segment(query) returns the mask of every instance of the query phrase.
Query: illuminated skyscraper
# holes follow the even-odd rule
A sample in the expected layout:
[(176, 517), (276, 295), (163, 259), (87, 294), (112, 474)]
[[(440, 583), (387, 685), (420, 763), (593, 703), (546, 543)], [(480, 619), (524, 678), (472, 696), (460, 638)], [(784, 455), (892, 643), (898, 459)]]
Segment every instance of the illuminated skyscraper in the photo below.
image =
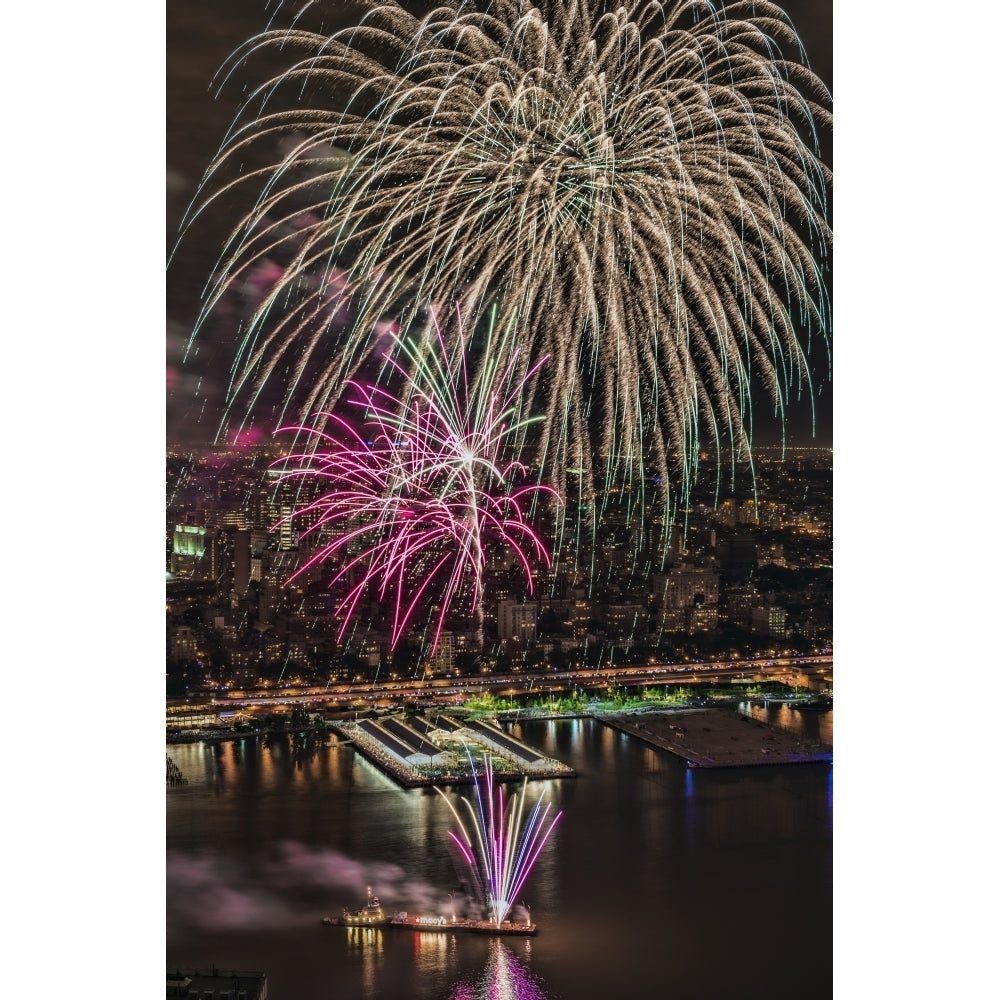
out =
[(171, 572), (177, 579), (207, 580), (215, 578), (212, 572), (213, 553), (211, 545), (211, 535), (204, 526), (189, 524), (175, 525), (171, 554)]

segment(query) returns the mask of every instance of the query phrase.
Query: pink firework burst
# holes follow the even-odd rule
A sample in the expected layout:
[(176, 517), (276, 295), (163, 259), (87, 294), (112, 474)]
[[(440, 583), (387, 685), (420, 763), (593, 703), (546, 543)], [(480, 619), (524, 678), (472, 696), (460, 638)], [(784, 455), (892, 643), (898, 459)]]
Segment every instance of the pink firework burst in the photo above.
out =
[(545, 358), (518, 377), (518, 353), (509, 338), (487, 335), (484, 350), (488, 359), (475, 381), (469, 379), (464, 336), (450, 355), (435, 316), (432, 331), (417, 341), (392, 334), (397, 357), (385, 353), (386, 368), (403, 387), (397, 392), (376, 385), (348, 382), (348, 403), (364, 413), (360, 430), (338, 413), (321, 413), (313, 425), (281, 428), (308, 436), (310, 447), (283, 460), (283, 481), (299, 476), (328, 480), (331, 489), (291, 514), (292, 519), (308, 515), (311, 524), (302, 535), (333, 529), (338, 534), (295, 571), (289, 582), (331, 556), (346, 557), (330, 584), (346, 583), (347, 591), (337, 609), (342, 622), (338, 638), (342, 639), (364, 595), (376, 594), (381, 603), (391, 602), (393, 649), (421, 607), (427, 608), (434, 652), (452, 605), (460, 601), (468, 613), (480, 616), (486, 544), (506, 546), (516, 557), (532, 590), (532, 559), (549, 565), (550, 557), (542, 538), (525, 519), (529, 509), (542, 495), (557, 496), (552, 488), (527, 482), (527, 468), (515, 458), (529, 425), (542, 418), (523, 418), (518, 411), (526, 383), (536, 375)]

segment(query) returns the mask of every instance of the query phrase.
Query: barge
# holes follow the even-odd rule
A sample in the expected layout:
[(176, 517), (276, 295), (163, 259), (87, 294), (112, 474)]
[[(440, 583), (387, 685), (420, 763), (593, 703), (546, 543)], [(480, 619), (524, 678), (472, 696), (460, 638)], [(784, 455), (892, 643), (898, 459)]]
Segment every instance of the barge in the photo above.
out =
[(477, 919), (411, 914), (401, 912), (396, 914), (389, 920), (389, 926), (402, 928), (424, 933), (472, 933), (499, 936), (535, 936), (538, 927), (531, 921), (516, 921), (506, 920), (499, 922)]
[(366, 904), (357, 910), (345, 908), (340, 916), (326, 916), (320, 921), (325, 925), (370, 928), (393, 927), (411, 930), (421, 933), (471, 933), (495, 936), (535, 936), (538, 927), (529, 919), (525, 921), (504, 920), (499, 922), (489, 920), (418, 914), (411, 914), (405, 911), (395, 913), (391, 916), (383, 911), (378, 897), (374, 896), (369, 888)]

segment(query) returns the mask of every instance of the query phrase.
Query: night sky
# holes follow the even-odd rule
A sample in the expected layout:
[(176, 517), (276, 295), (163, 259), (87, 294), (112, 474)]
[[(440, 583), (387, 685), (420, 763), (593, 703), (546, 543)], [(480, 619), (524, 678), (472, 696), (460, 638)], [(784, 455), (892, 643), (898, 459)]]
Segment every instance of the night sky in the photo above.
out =
[[(266, 27), (274, 0), (170, 0), (166, 9), (166, 252), (173, 250), (181, 218), (239, 106), (241, 87), (228, 87), (218, 96), (209, 88), (216, 70), (239, 44)], [(195, 355), (182, 362), (183, 346), (197, 312), (202, 286), (212, 271), (226, 226), (236, 219), (219, 212), (192, 240), (182, 241), (167, 271), (167, 442), (200, 444), (211, 440), (217, 429), (235, 343), (224, 324), (209, 328), (197, 339)], [(832, 0), (788, 0), (784, 5), (803, 40), (812, 68), (832, 88)], [(793, 445), (829, 445), (832, 440), (832, 392), (827, 377), (826, 351), (821, 346), (811, 352), (815, 380), (816, 434), (811, 433), (811, 408), (805, 399), (791, 407), (787, 424), (788, 442)], [(755, 440), (760, 444), (776, 443), (780, 437), (778, 424), (765, 404), (755, 411)], [(351, 24), (350, 4), (330, 4), (332, 9), (342, 11), (341, 24)], [(824, 159), (832, 165), (832, 136), (824, 139)]]

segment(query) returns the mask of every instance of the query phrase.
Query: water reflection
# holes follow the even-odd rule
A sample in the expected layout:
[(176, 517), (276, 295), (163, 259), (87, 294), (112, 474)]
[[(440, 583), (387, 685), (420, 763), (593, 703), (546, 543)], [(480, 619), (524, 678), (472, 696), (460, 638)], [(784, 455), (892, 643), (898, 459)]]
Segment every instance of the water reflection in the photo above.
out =
[(213, 748), (214, 760), (214, 768), (212, 785), (216, 793), (221, 792), (226, 780), (226, 766), (225, 747), (220, 743), (216, 743)]
[(347, 948), (349, 953), (357, 953), (367, 957), (373, 956), (383, 952), (383, 933), (380, 927), (362, 927), (348, 926), (346, 930)]
[(689, 850), (695, 851), (698, 838), (698, 817), (699, 813), (694, 769), (689, 767), (685, 770), (684, 789), (684, 807), (683, 812), (685, 841)]
[(770, 726), (790, 732), (807, 739), (816, 740), (832, 746), (833, 742), (833, 709), (826, 709), (819, 711), (810, 711), (779, 700), (754, 701), (739, 702), (738, 711)]
[(426, 977), (428, 982), (440, 981), (446, 975), (451, 963), (454, 959), (456, 944), (454, 935), (437, 933), (413, 933), (413, 956), (414, 966), (422, 978)]
[(377, 975), (383, 960), (383, 931), (379, 928), (347, 927), (347, 949), (349, 954), (357, 954), (361, 956), (362, 988), (364, 998), (372, 998), (376, 997)]
[[(482, 976), (475, 982), (466, 981), (456, 984), (449, 1000), (548, 1000), (548, 995), (542, 987), (539, 980), (522, 965), (510, 949), (497, 939), (493, 939), (490, 943), (488, 960)], [(530, 956), (530, 941), (527, 952)]]

